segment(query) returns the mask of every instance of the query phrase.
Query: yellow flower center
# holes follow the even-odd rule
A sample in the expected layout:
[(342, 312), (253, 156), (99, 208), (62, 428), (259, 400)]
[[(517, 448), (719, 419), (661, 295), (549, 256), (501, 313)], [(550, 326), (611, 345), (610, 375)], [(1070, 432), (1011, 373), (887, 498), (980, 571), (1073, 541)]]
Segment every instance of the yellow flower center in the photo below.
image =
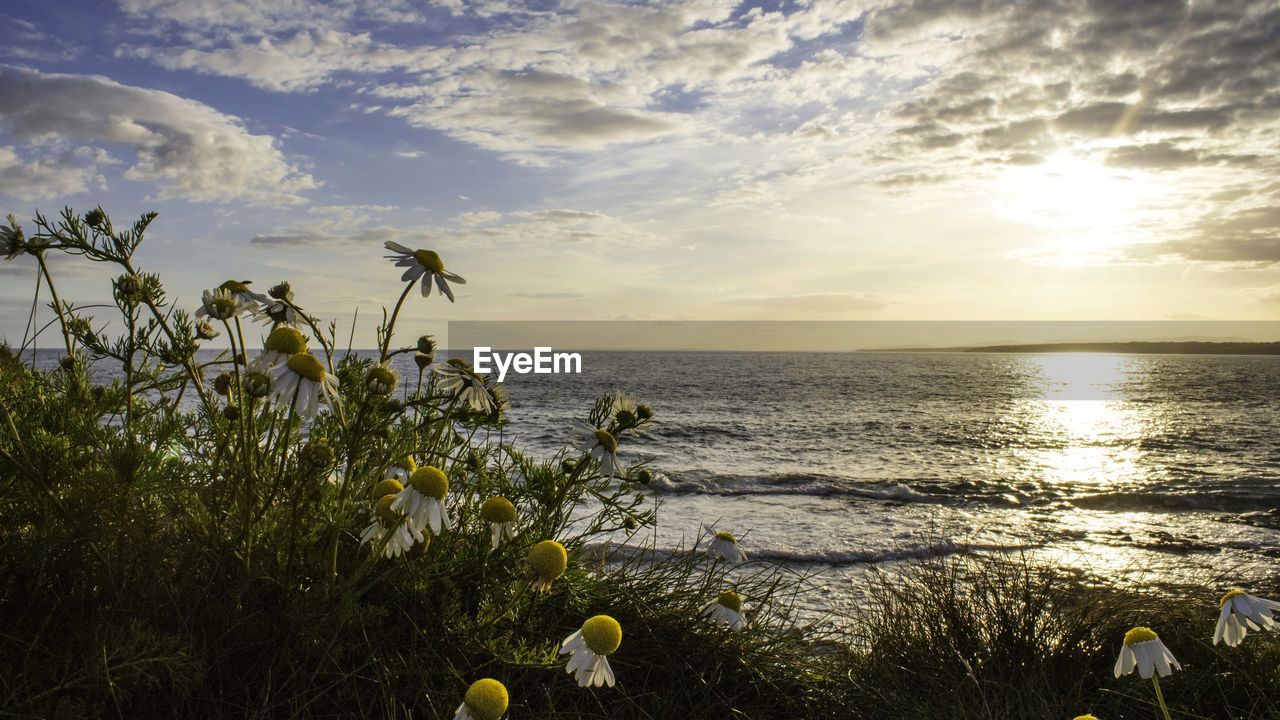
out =
[(717, 599), (717, 603), (736, 612), (740, 612), (743, 604), (743, 599), (741, 595), (731, 590), (727, 590), (719, 594)]
[(622, 631), (620, 624), (610, 616), (604, 615), (597, 615), (584, 622), (581, 630), (583, 638), (588, 648), (598, 655), (610, 655), (621, 645)]
[(376, 498), (381, 498), (388, 495), (393, 495), (398, 493), (403, 490), (403, 485), (397, 479), (385, 479), (375, 485), (372, 492), (372, 496)]
[(417, 469), (416, 463), (412, 455), (405, 455), (399, 466), (407, 470), (411, 473)]
[(395, 499), (395, 495), (383, 495), (377, 502), (375, 510), (377, 516), (387, 524), (394, 524), (400, 519), (401, 515), (397, 511), (393, 510), (391, 506)]
[(486, 678), (475, 682), (470, 686), (465, 695), (464, 701), (477, 720), (498, 720), (506, 710), (508, 706), (509, 698), (507, 690), (501, 682), (493, 679)]
[(471, 366), (469, 362), (462, 358), (452, 358), (446, 361), (448, 364), (463, 370), (471, 371)]
[(1147, 642), (1158, 638), (1157, 634), (1149, 628), (1144, 626), (1137, 626), (1128, 631), (1124, 638), (1123, 644), (1127, 646), (1143, 642)]
[(444, 271), (444, 264), (441, 258), (436, 252), (427, 250), (418, 250), (413, 253), (414, 258), (424, 267), (431, 272), (436, 273), (440, 273)]
[(567, 567), (567, 552), (563, 545), (553, 540), (543, 540), (532, 547), (527, 556), (527, 562), (530, 569), (539, 580), (554, 581), (562, 575)]
[(298, 375), (314, 382), (320, 382), (325, 378), (326, 372), (322, 363), (314, 355), (305, 352), (291, 355), (287, 361), (288, 368)]
[(382, 366), (375, 366), (369, 370), (368, 376), (369, 382), (375, 382), (382, 385), (394, 385), (396, 382), (396, 378), (392, 370)]
[(291, 327), (281, 326), (273, 330), (264, 342), (264, 350), (277, 352), (289, 355), (293, 355), (307, 351), (307, 343), (305, 337), (297, 330)]
[(449, 488), (449, 481), (444, 472), (433, 466), (425, 466), (416, 470), (411, 474), (410, 485), (421, 494), (441, 500), (447, 495)]
[(480, 509), (480, 515), (486, 521), (494, 523), (507, 523), (516, 521), (516, 507), (505, 497), (497, 496), (485, 500)]
[(1230, 590), (1221, 597), (1220, 602), (1220, 608), (1225, 606), (1226, 602), (1234, 597), (1247, 594), (1243, 589), (1235, 588)]
[(235, 302), (228, 297), (223, 296), (219, 296), (213, 298), (210, 302), (211, 315), (219, 319), (225, 319), (231, 317), (235, 312), (237, 307)]
[(615, 453), (617, 448), (617, 440), (607, 431), (603, 429), (597, 429), (594, 433), (596, 439), (600, 446), (610, 453)]
[(220, 285), (218, 289), (225, 290), (230, 293), (235, 294), (246, 293), (250, 292), (246, 283), (240, 281), (228, 280)]
[(1077, 716), (1072, 720), (1099, 720), (1094, 715), (1090, 714), (1084, 714), (1086, 715)]
[(715, 533), (715, 538), (728, 541), (735, 544), (737, 543), (736, 537), (728, 532), (720, 531)]

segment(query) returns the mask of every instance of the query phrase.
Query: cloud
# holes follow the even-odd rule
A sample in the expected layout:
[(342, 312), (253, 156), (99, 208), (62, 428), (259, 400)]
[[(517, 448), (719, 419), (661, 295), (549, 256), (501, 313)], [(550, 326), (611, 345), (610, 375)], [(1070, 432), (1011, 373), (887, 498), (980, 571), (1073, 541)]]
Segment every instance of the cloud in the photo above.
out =
[(75, 165), (75, 153), (58, 153), (51, 157), (24, 160), (12, 146), (0, 147), (0, 192), (25, 201), (37, 201), (61, 197), (87, 191), (91, 187), (102, 187), (106, 182), (92, 165)]
[[(235, 200), (265, 203), (301, 202), (300, 192), (317, 186), (313, 178), (285, 159), (274, 137), (249, 133), (240, 121), (203, 104), (165, 92), (124, 85), (99, 76), (54, 74), (10, 66), (0, 66), (0, 126), (13, 138), (35, 148), (57, 141), (80, 142), (128, 149), (134, 157), (123, 175), (124, 179), (158, 183), (158, 196), (217, 202)], [(85, 185), (63, 178), (61, 192), (75, 192)], [(38, 163), (25, 172), (40, 174)]]

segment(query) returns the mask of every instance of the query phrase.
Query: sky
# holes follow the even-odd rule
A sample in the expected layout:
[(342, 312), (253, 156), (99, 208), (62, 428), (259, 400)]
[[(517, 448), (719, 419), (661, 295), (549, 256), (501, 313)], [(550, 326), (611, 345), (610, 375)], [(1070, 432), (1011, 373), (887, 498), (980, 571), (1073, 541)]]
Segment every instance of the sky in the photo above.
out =
[[(234, 277), (263, 290), (287, 278), (305, 309), (348, 328), (357, 307), (362, 337), (403, 287), (381, 247), (385, 239), (440, 252), (449, 270), (466, 278), (452, 306), (437, 296), (407, 303), (403, 328), (454, 320), (1280, 320), (1280, 7), (1274, 1), (1122, 2), (931, 0), (684, 2), (174, 0), (8, 1), (0, 14), (0, 207), (28, 227), (34, 212), (103, 205), (118, 225), (152, 209), (160, 213), (137, 257), (142, 269), (159, 272), (179, 304), (194, 310), (202, 290)], [(30, 258), (0, 265), (0, 335), (20, 339), (36, 276)], [(82, 304), (107, 298), (109, 276), (76, 258), (53, 262), (63, 296)]]

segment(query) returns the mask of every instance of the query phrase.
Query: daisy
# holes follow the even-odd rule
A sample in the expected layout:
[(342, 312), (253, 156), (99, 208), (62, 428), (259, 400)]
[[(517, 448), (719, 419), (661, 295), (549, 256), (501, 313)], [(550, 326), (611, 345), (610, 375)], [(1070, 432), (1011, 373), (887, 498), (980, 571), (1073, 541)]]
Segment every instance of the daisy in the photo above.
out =
[(496, 496), (488, 499), (482, 504), (480, 511), (481, 518), (490, 523), (491, 537), (491, 549), (496, 549), (503, 538), (511, 539), (515, 537), (515, 530), (517, 515), (515, 506), (506, 497)]
[(567, 673), (573, 674), (580, 687), (598, 687), (606, 684), (610, 687), (615, 686), (615, 677), (606, 657), (618, 649), (622, 638), (622, 626), (613, 618), (606, 615), (597, 615), (585, 621), (580, 630), (576, 631), (563, 641), (559, 654), (571, 654), (565, 669)]
[(416, 463), (411, 455), (406, 455), (398, 464), (390, 465), (384, 473), (384, 479), (394, 479), (398, 480), (402, 483), (408, 482), (412, 474), (417, 468)]
[(202, 295), (202, 306), (196, 311), (195, 315), (202, 318), (206, 317), (215, 320), (226, 320), (238, 315), (254, 313), (255, 308), (252, 304), (244, 302), (226, 290), (220, 288), (212, 291), (205, 290)]
[(567, 551), (561, 543), (553, 540), (545, 540), (538, 543), (531, 548), (526, 558), (526, 562), (532, 581), (531, 585), (534, 590), (541, 593), (546, 593), (550, 591), (553, 583), (561, 577), (567, 568)]
[(423, 298), (430, 295), (432, 278), (441, 292), (453, 303), (454, 295), (447, 281), (465, 285), (465, 280), (459, 276), (445, 271), (443, 261), (436, 252), (427, 250), (413, 250), (393, 241), (386, 241), (383, 247), (395, 254), (385, 256), (394, 261), (396, 266), (408, 268), (402, 276), (402, 281), (415, 281), (421, 278), (421, 290)]
[(366, 390), (373, 395), (385, 396), (391, 394), (399, 384), (399, 377), (398, 372), (391, 368), (390, 361), (384, 361), (370, 368), (366, 375)]
[(254, 372), (265, 373), (273, 367), (287, 361), (291, 356), (308, 351), (307, 340), (297, 329), (287, 326), (279, 326), (271, 331), (263, 343), (263, 350), (251, 364), (249, 369)]
[(494, 408), (494, 402), (481, 377), (476, 374), (465, 360), (455, 358), (435, 367), (434, 371), (437, 377), (440, 388), (451, 393), (458, 394), (459, 399), (466, 402), (474, 411), (488, 413)]
[(293, 403), (292, 409), (309, 421), (315, 419), (322, 396), (332, 407), (340, 403), (338, 396), (339, 379), (326, 371), (323, 364), (312, 354), (305, 352), (290, 356), (285, 362), (275, 366), (269, 372), (272, 382), (272, 400)]
[(1180, 664), (1150, 628), (1139, 626), (1127, 631), (1120, 654), (1114, 668), (1114, 673), (1117, 678), (1130, 673), (1136, 668), (1143, 679), (1150, 679), (1156, 672), (1161, 678), (1170, 675), (1173, 669), (1180, 669)]
[(1249, 594), (1240, 589), (1232, 589), (1223, 596), (1220, 602), (1220, 612), (1213, 641), (1215, 645), (1224, 639), (1229, 646), (1234, 647), (1241, 643), (1249, 631), (1274, 630), (1278, 626), (1272, 612), (1280, 609), (1280, 602), (1263, 599)]
[(450, 520), (443, 504), (449, 488), (449, 481), (444, 472), (433, 466), (425, 466), (415, 470), (410, 477), (408, 484), (397, 494), (392, 508), (406, 514), (412, 527), (419, 530), (429, 527), (434, 535), (439, 535), (444, 530), (450, 529)]
[(631, 425), (636, 419), (637, 406), (635, 396), (627, 392), (619, 391), (614, 394), (612, 409), (616, 419), (620, 425)]
[(579, 421), (576, 430), (576, 434), (581, 442), (579, 449), (601, 463), (601, 471), (610, 477), (614, 477), (617, 473), (619, 463), (616, 453), (618, 443), (615, 437), (606, 430), (594, 427)]
[(726, 531), (715, 532), (708, 546), (708, 552), (712, 557), (722, 559), (734, 564), (738, 564), (747, 561), (747, 554), (739, 547), (736, 537)]
[(247, 287), (252, 281), (240, 281), (228, 280), (220, 285), (218, 289), (226, 291), (232, 295), (238, 300), (257, 309), (258, 306), (269, 303), (269, 298), (261, 293), (254, 292)]
[(506, 711), (509, 701), (508, 692), (502, 683), (494, 679), (486, 678), (477, 681), (471, 685), (465, 694), (463, 703), (459, 706), (453, 720), (498, 720)]
[(265, 324), (298, 326), (306, 318), (296, 310), (292, 303), (294, 295), (290, 285), (287, 281), (272, 287), (268, 292), (270, 298), (263, 298), (262, 302), (261, 313), (256, 320)]
[(388, 558), (397, 557), (411, 549), (416, 542), (429, 542), (429, 538), (417, 531), (406, 521), (405, 516), (394, 508), (395, 495), (384, 495), (377, 501), (372, 521), (361, 534), (361, 544), (376, 540), (386, 540), (382, 554)]
[(399, 481), (395, 479), (385, 479), (378, 482), (374, 487), (371, 493), (373, 498), (381, 498), (390, 495), (396, 495), (404, 489), (404, 485)]
[(703, 608), (702, 615), (726, 624), (732, 630), (742, 630), (746, 625), (746, 619), (742, 611), (744, 598), (733, 590), (727, 590), (719, 594), (716, 600)]

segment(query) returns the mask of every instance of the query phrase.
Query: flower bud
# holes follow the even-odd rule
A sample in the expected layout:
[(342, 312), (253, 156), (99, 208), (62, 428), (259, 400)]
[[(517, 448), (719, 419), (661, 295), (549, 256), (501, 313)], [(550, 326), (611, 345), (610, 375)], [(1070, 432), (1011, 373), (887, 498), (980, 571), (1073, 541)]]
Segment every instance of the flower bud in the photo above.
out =
[(644, 421), (650, 420), (653, 416), (653, 409), (648, 405), (639, 405), (636, 409), (636, 416), (639, 420)]
[(654, 477), (652, 472), (647, 468), (640, 468), (635, 474), (634, 481), (640, 484), (648, 485), (652, 482)]
[(638, 523), (636, 519), (632, 516), (627, 516), (623, 522), (623, 526), (628, 530), (634, 530), (638, 528)]
[(100, 208), (95, 208), (84, 215), (84, 221), (89, 227), (97, 228), (105, 222), (105, 215)]
[(577, 465), (576, 461), (570, 459), (566, 459), (561, 461), (561, 469), (565, 474), (572, 473), (576, 469)]
[(438, 346), (432, 335), (422, 335), (417, 342), (417, 352), (429, 355), (434, 355)]
[(223, 372), (215, 378), (213, 385), (216, 393), (225, 397), (229, 395), (231, 386), (233, 379), (232, 374)]
[(434, 354), (425, 354), (421, 352), (416, 352), (414, 358), (415, 362), (419, 370), (425, 371), (434, 361)]
[(326, 438), (313, 436), (299, 452), (299, 461), (308, 468), (317, 471), (329, 468), (336, 462), (336, 454)]
[(223, 407), (222, 413), (225, 418), (230, 421), (238, 420), (241, 415), (239, 407), (233, 404), (229, 404)]
[(60, 366), (63, 370), (70, 371), (76, 367), (77, 361), (76, 357), (71, 355), (67, 355), (60, 358), (59, 363)]
[(270, 288), (268, 292), (269, 296), (275, 299), (283, 301), (292, 301), (294, 295), (291, 289), (290, 283), (284, 281)]
[(116, 279), (116, 289), (119, 296), (123, 299), (130, 301), (136, 301), (139, 297), (142, 289), (142, 285), (140, 279), (136, 275), (130, 274), (125, 274)]
[(251, 397), (260, 398), (267, 396), (271, 388), (271, 381), (269, 376), (263, 373), (251, 372), (245, 376), (243, 383), (245, 392)]

